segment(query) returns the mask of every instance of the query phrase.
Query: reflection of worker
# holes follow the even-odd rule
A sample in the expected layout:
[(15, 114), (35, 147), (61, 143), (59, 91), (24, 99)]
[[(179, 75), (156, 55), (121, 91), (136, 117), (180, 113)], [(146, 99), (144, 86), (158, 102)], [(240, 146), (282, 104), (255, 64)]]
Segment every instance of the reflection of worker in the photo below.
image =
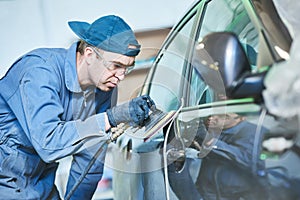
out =
[[(256, 125), (246, 121), (243, 117), (233, 113), (213, 116), (207, 118), (205, 123), (209, 133), (211, 134), (222, 130), (219, 140), (215, 143), (214, 148), (202, 161), (198, 179), (197, 180), (197, 186), (204, 199), (228, 199), (232, 200), (237, 199), (261, 199), (263, 194), (259, 192), (261, 188), (257, 187), (259, 182), (258, 176), (252, 173), (253, 167), (257, 166), (257, 171), (264, 168), (264, 162), (255, 157), (259, 155), (253, 155), (253, 148), (257, 148), (254, 143), (256, 130)], [(267, 130), (262, 129), (262, 133)]]
[[(0, 81), (0, 191), (1, 199), (59, 199), (59, 195), (54, 184), (55, 173), (57, 168), (55, 161), (66, 156), (73, 155), (73, 160), (70, 171), (67, 188), (67, 194), (73, 186), (98, 148), (109, 138), (108, 130), (119, 123), (124, 122), (141, 125), (148, 116), (149, 107), (153, 105), (153, 101), (147, 96), (141, 96), (121, 105), (111, 108), (114, 88), (123, 79), (130, 68), (134, 65), (135, 57), (140, 52), (140, 46), (137, 42), (133, 32), (126, 22), (116, 16), (109, 15), (100, 18), (91, 24), (84, 22), (69, 22), (71, 29), (82, 39), (75, 43), (68, 49), (39, 49), (31, 51), (16, 61), (7, 73)], [(103, 160), (105, 153), (105, 146), (102, 154), (73, 195), (73, 199), (91, 199), (103, 172)]]

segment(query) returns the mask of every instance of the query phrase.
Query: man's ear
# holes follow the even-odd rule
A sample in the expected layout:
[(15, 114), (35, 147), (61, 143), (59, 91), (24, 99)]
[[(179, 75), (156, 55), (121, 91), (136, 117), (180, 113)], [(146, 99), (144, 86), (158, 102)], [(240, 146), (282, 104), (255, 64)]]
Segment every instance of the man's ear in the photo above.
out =
[(90, 64), (92, 62), (93, 62), (94, 59), (96, 59), (96, 53), (95, 55), (93, 51), (95, 51), (90, 47), (86, 47), (84, 50), (84, 55), (83, 55), (87, 63)]

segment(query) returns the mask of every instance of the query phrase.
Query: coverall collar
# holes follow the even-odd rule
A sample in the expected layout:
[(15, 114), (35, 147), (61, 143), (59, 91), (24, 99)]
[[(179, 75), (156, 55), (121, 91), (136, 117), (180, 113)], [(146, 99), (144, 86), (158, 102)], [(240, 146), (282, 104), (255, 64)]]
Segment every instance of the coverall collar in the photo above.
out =
[(66, 87), (72, 92), (80, 93), (82, 90), (79, 83), (78, 78), (76, 66), (76, 51), (78, 42), (74, 42), (76, 43), (73, 43), (69, 49), (68, 49), (65, 62), (65, 73)]

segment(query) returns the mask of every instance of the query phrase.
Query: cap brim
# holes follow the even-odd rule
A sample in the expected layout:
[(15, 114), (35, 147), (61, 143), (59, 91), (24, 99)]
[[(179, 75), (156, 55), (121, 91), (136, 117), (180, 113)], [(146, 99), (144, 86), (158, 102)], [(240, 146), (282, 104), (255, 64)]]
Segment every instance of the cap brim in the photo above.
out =
[(86, 31), (88, 28), (89, 30), (90, 24), (86, 22), (75, 21), (72, 21), (68, 22), (68, 24), (69, 26), (75, 34), (80, 38), (84, 40), (86, 40)]

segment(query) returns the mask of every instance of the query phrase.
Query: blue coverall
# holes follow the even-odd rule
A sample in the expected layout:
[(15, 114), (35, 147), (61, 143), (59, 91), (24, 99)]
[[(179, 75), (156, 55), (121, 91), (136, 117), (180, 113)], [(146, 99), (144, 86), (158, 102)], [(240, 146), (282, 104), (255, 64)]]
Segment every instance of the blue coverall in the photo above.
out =
[[(68, 49), (58, 48), (43, 48), (34, 50), (23, 56), (15, 62), (0, 82), (0, 199), (60, 199), (58, 192), (54, 184), (56, 170), (58, 165), (56, 161), (66, 156), (73, 155), (73, 160), (68, 178), (67, 193), (78, 179), (97, 149), (102, 145), (109, 136), (105, 131), (104, 112), (114, 104), (114, 91), (104, 92), (94, 87), (83, 91), (79, 84), (76, 69), (76, 54), (77, 42)], [(72, 199), (91, 199), (103, 172), (103, 165), (106, 149), (104, 144), (103, 152), (86, 177), (74, 194)]]
[[(219, 139), (216, 143), (216, 148), (211, 151), (202, 161), (198, 179), (197, 180), (196, 185), (205, 200), (219, 199), (220, 200), (234, 200), (245, 199), (249, 200), (266, 199), (265, 192), (262, 184), (264, 178), (257, 175), (258, 171), (263, 171), (265, 168), (265, 164), (263, 160), (259, 159), (259, 154), (254, 152), (255, 148), (261, 147), (255, 145), (255, 137), (257, 125), (249, 122), (245, 120), (230, 128), (222, 131)], [(267, 129), (262, 127), (260, 135), (266, 133)], [(259, 139), (259, 144), (261, 143), (261, 139)], [(253, 173), (253, 168), (255, 169)]]

